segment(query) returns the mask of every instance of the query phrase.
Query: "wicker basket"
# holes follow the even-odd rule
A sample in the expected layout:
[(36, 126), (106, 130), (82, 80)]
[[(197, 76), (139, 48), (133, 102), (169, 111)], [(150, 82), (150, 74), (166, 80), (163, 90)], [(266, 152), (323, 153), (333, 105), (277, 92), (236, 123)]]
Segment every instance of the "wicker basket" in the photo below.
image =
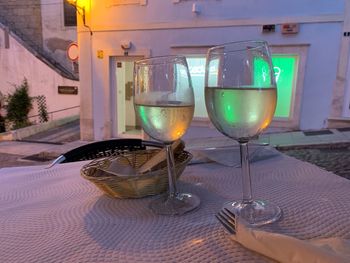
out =
[[(112, 173), (101, 173), (101, 170), (105, 170), (110, 166), (111, 162), (122, 156), (124, 159), (125, 166), (130, 164), (135, 170), (143, 164), (161, 150), (159, 149), (152, 149), (146, 150), (128, 152), (121, 155), (102, 158), (94, 160), (82, 167), (81, 172), (82, 177), (90, 181), (108, 195), (112, 197), (121, 198), (140, 198), (145, 196), (158, 194), (166, 191), (168, 187), (168, 178), (166, 160), (156, 166), (150, 171), (146, 173), (129, 176), (121, 175), (118, 176), (117, 170)], [(176, 175), (178, 179), (186, 167), (188, 162), (192, 159), (192, 155), (186, 151), (182, 151), (174, 155)]]

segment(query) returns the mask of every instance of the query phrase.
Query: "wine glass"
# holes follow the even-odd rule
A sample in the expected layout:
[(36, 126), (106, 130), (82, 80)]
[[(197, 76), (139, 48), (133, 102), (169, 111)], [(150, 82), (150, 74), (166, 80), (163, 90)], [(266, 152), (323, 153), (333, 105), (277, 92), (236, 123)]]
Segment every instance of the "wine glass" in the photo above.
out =
[(244, 219), (247, 224), (253, 226), (259, 226), (274, 222), (280, 218), (282, 209), (270, 202), (262, 200), (254, 200), (252, 197), (250, 167), (248, 149), (248, 141), (260, 134), (271, 122), (275, 111), (277, 96), (276, 84), (268, 44), (264, 41), (257, 41), (246, 41), (234, 42), (217, 46), (209, 49), (207, 53), (205, 79), (205, 99), (207, 111), (211, 121), (218, 130), (226, 136), (238, 141), (240, 147), (242, 178), (243, 196), (242, 200), (238, 200), (224, 204), (224, 208), (228, 209), (239, 217)]
[(191, 123), (194, 112), (194, 95), (186, 58), (181, 56), (166, 56), (162, 57), (155, 57), (135, 62), (134, 75), (134, 104), (136, 115), (139, 119), (142, 127), (147, 134), (154, 139), (165, 143), (168, 171), (169, 189), (167, 194), (161, 196), (150, 203), (151, 210), (157, 214), (168, 215), (180, 215), (192, 210), (200, 205), (200, 199), (196, 196), (189, 193), (178, 193), (176, 185), (176, 180), (174, 158), (171, 144), (182, 137)]

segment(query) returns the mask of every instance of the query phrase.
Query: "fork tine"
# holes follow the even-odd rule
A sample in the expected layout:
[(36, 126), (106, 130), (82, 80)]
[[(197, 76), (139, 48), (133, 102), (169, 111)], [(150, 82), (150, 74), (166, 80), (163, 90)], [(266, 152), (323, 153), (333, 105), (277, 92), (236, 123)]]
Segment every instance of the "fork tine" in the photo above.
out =
[(236, 234), (235, 229), (226, 219), (226, 218), (223, 217), (222, 214), (219, 213), (215, 215), (215, 216), (222, 225), (223, 226), (224, 226), (227, 231), (231, 234)]
[(224, 209), (223, 209), (218, 213), (222, 216), (220, 217), (223, 218), (227, 223), (231, 225), (231, 227), (235, 229), (236, 227), (235, 215), (231, 216), (233, 214), (230, 212), (228, 212)]
[(232, 220), (235, 225), (236, 223), (236, 215), (226, 208), (225, 207), (222, 211)]

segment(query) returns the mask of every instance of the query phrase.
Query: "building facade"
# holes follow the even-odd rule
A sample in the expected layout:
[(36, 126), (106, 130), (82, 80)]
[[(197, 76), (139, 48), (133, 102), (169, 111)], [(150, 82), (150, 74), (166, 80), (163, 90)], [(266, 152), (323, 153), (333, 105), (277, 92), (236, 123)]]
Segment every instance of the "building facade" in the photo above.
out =
[(41, 0), (10, 0), (8, 1), (1, 1), (0, 6), (0, 15), (1, 21), (9, 27), (14, 31), (21, 32), (23, 38), (29, 39), (35, 44), (41, 48), (43, 44), (42, 31)]
[(42, 51), (43, 55), (49, 56), (69, 71), (72, 71), (72, 63), (67, 59), (66, 52), (67, 48), (72, 42), (76, 41), (76, 19), (71, 19), (72, 15), (75, 15), (75, 9), (64, 0), (10, 0), (0, 2), (0, 22), (30, 46), (34, 49)]
[[(70, 70), (74, 73), (75, 68), (73, 63), (67, 57), (67, 49), (72, 43), (76, 42), (77, 38), (76, 23), (76, 12), (75, 8), (64, 0), (41, 0), (41, 11), (42, 33), (42, 43), (44, 51), (49, 54), (57, 61), (67, 69)], [(78, 77), (78, 74), (75, 75)]]
[[(12, 0), (0, 3), (0, 94), (4, 95), (11, 94), (14, 90), (16, 85), (18, 86), (26, 79), (29, 85), (29, 95), (34, 98), (33, 104), (34, 108), (29, 115), (34, 117), (29, 120), (32, 122), (38, 122), (38, 105), (44, 101), (46, 104), (50, 120), (75, 115), (79, 115), (80, 107), (79, 85), (78, 76), (74, 71), (73, 62), (67, 58), (67, 50), (68, 46), (75, 42), (77, 37), (76, 32), (76, 24), (65, 26), (65, 10), (66, 2), (63, 0), (56, 1), (48, 0), (32, 0), (28, 1), (20, 0)], [(75, 19), (75, 8), (72, 6)]]
[(85, 140), (98, 140), (114, 137), (133, 136), (137, 133), (138, 125), (133, 111), (131, 95), (133, 62), (141, 58), (173, 54), (178, 54), (187, 56), (196, 96), (195, 116), (192, 125), (210, 126), (204, 103), (204, 68), (206, 51), (210, 47), (222, 43), (242, 40), (261, 39), (268, 41), (272, 50), (279, 95), (275, 117), (271, 126), (294, 130), (310, 130), (344, 125), (350, 118), (350, 84), (349, 80), (350, 4), (348, 0), (338, 0), (334, 1), (322, 0), (316, 2), (311, 0), (280, 1), (274, 0), (267, 1), (243, 0), (121, 0), (85, 1), (81, 0), (76, 3), (84, 12), (78, 13), (78, 43), (80, 51), (80, 84), (83, 88), (81, 94), (81, 138)]

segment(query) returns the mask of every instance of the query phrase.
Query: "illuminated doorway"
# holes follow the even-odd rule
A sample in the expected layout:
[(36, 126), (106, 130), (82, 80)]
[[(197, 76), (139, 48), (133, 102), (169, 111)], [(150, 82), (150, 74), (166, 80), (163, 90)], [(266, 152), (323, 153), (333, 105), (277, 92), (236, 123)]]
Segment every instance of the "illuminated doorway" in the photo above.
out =
[[(275, 119), (286, 120), (290, 119), (292, 115), (294, 95), (296, 87), (297, 71), (298, 70), (299, 56), (295, 54), (272, 54), (272, 61), (273, 61), (278, 91), (278, 100), (275, 115)], [(194, 118), (206, 118), (208, 117), (205, 106), (204, 91), (205, 60), (205, 56), (187, 56), (186, 55), (195, 95), (195, 111)], [(258, 63), (253, 73), (259, 76), (258, 71), (262, 69), (260, 68)]]
[(112, 129), (113, 137), (132, 138), (143, 138), (143, 133), (139, 123), (135, 115), (133, 103), (133, 95), (132, 91), (133, 83), (133, 79), (134, 61), (141, 59), (143, 57), (114, 57), (112, 63), (112, 69), (114, 81), (112, 81), (112, 89), (111, 96), (113, 97), (111, 101), (112, 103), (112, 119), (113, 127)]

